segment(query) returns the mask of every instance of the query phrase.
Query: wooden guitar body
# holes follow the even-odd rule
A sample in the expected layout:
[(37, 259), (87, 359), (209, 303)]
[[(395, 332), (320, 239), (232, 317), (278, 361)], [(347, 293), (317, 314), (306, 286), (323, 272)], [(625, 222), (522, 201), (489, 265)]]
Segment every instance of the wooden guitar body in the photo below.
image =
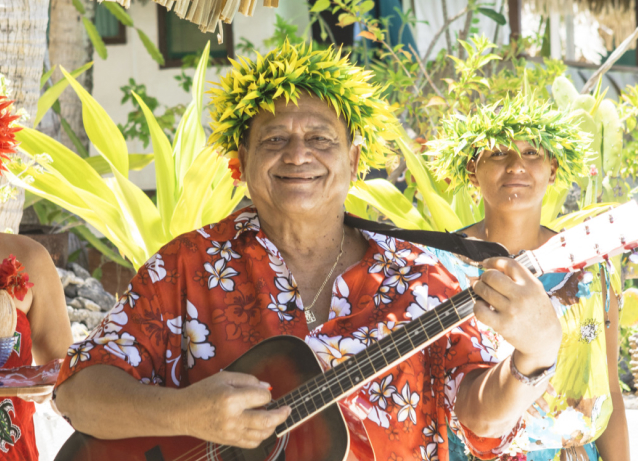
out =
[[(272, 436), (261, 444), (257, 449), (250, 450), (217, 445), (189, 437), (150, 437), (113, 440), (102, 440), (77, 432), (66, 442), (56, 457), (55, 461), (279, 461), (362, 461), (375, 460), (362, 422), (345, 405), (342, 412), (338, 404), (334, 403), (280, 437)], [(304, 341), (292, 336), (278, 336), (266, 340), (251, 349), (225, 369), (253, 375), (259, 379), (271, 384), (273, 399), (278, 399), (321, 373), (322, 369), (314, 353)]]

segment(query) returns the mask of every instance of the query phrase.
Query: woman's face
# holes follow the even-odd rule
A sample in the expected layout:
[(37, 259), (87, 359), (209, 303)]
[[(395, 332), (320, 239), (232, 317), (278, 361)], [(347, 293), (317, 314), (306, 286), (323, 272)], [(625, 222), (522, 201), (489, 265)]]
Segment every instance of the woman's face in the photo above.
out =
[(526, 141), (514, 141), (521, 154), (513, 148), (509, 149), (505, 146), (498, 146), (493, 151), (485, 150), (475, 159), (469, 162), (467, 168), (470, 173), (469, 177), (473, 185), (479, 188), (486, 204), (495, 209), (508, 210), (519, 210), (540, 207), (548, 185), (554, 183), (558, 164), (556, 160), (546, 155), (544, 149), (538, 149)]

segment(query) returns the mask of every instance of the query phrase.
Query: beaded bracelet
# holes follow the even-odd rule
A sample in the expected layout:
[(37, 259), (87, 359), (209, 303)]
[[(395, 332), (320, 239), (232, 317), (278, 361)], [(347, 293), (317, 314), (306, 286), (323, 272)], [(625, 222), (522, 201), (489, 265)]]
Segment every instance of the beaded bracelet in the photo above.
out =
[(520, 372), (516, 367), (514, 362), (513, 353), (510, 357), (510, 371), (513, 376), (519, 381), (526, 385), (535, 387), (539, 385), (547, 379), (548, 379), (555, 375), (556, 371), (556, 362), (550, 367), (546, 369), (538, 375), (531, 377), (525, 375)]

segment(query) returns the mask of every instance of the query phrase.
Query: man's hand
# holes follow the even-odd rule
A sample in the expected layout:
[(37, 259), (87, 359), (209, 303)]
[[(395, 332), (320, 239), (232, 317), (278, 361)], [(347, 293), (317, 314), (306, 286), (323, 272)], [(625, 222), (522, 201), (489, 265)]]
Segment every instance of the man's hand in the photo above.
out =
[(478, 319), (499, 333), (511, 344), (515, 347), (515, 364), (519, 371), (525, 375), (529, 376), (549, 367), (555, 362), (562, 338), (562, 329), (553, 307), (540, 281), (515, 260), (507, 258), (489, 258), (482, 263), (485, 271), (473, 286), (475, 292), (485, 301), (478, 301), (473, 309)]
[(261, 382), (253, 376), (241, 373), (221, 372), (183, 389), (183, 401), (186, 401), (187, 411), (183, 413), (186, 418), (178, 422), (181, 433), (212, 442), (246, 448), (255, 448), (272, 434), (277, 426), (285, 421), (291, 410), (288, 406), (268, 411), (260, 408), (272, 401), (268, 383)]

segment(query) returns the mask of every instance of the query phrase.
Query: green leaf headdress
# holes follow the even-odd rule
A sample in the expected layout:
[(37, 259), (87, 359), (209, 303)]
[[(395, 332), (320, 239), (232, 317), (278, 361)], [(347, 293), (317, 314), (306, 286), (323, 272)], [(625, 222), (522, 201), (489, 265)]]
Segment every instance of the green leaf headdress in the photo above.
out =
[(577, 176), (586, 175), (585, 158), (593, 154), (590, 148), (592, 140), (590, 135), (578, 129), (578, 122), (569, 114), (552, 108), (549, 103), (541, 103), (519, 92), (512, 100), (508, 98), (491, 105), (480, 105), (476, 111), (467, 115), (455, 114), (442, 121), (436, 140), (428, 142), (429, 154), (434, 156), (433, 167), (439, 179), (450, 178), (450, 189), (457, 190), (469, 185), (469, 176), (466, 168), (469, 161), (485, 149), (491, 150), (500, 145), (517, 150), (513, 141), (526, 141), (538, 148), (542, 147), (552, 157), (558, 160), (557, 186), (571, 185)]
[[(284, 97), (286, 101), (296, 103), (302, 91), (318, 96), (336, 110), (337, 116), (343, 116), (351, 132), (352, 138), (361, 142), (362, 147), (358, 173), (364, 173), (370, 169), (384, 165), (385, 155), (389, 150), (385, 142), (399, 138), (398, 122), (391, 109), (381, 96), (383, 89), (369, 82), (372, 73), (352, 64), (347, 57), (341, 57), (341, 50), (333, 47), (322, 51), (313, 51), (311, 45), (291, 45), (287, 40), (283, 45), (264, 56), (258, 55), (255, 61), (242, 57), (237, 61), (231, 60), (233, 67), (217, 86), (209, 91), (214, 108), (211, 112), (213, 132), (209, 139), (210, 143), (215, 144), (221, 154), (236, 159), (240, 140), (247, 129), (250, 120), (260, 109), (275, 113), (275, 99)], [(237, 160), (231, 160), (229, 166), (237, 174)]]

